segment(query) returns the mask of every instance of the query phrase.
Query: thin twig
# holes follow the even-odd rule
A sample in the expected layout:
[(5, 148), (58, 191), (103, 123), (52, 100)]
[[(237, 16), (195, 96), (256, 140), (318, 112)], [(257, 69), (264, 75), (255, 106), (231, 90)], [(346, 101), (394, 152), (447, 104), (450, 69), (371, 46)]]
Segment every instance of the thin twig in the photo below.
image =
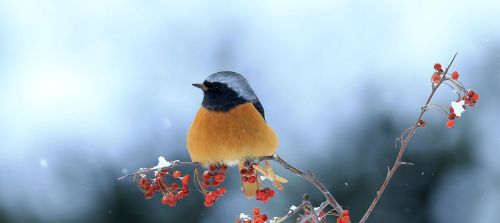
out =
[(332, 206), (339, 215), (341, 214), (343, 210), (339, 203), (336, 200), (331, 193), (315, 176), (312, 172), (313, 171), (304, 172), (288, 163), (279, 156), (276, 154), (272, 155), (274, 156), (270, 156), (262, 157), (261, 160), (272, 160), (276, 162), (282, 166), (296, 175), (304, 179), (312, 184), (319, 190), (320, 190), (327, 200), (329, 204), (333, 205)]
[[(305, 172), (293, 166), (284, 160), (276, 154), (275, 155), (262, 157), (258, 161), (271, 160), (276, 162), (294, 174), (304, 179), (312, 184), (325, 196), (327, 204), (332, 206), (339, 216), (342, 213), (343, 209), (333, 196), (331, 192), (319, 181), (311, 171)], [(148, 168), (142, 169), (136, 172), (128, 174), (118, 178), (118, 180), (123, 180), (123, 179), (131, 176), (135, 176), (162, 169), (163, 168), (169, 168), (181, 166), (200, 166), (203, 164), (196, 162), (187, 162), (173, 161), (170, 166), (159, 168)], [(320, 210), (326, 208), (325, 207)]]
[(314, 207), (311, 202), (306, 200), (305, 202), (304, 200), (305, 206), (304, 208), (309, 208), (309, 214), (301, 217), (299, 222), (302, 223), (306, 222), (307, 221), (312, 218), (313, 219), (313, 223), (319, 222), (319, 218), (317, 214), (314, 209)]
[(274, 223), (279, 223), (283, 222), (294, 215), (299, 212), (307, 205), (306, 201), (303, 201), (302, 203), (293, 210), (290, 210), (286, 215), (275, 220)]
[[(444, 76), (437, 85), (432, 88), (432, 91), (421, 110), (421, 111), (415, 123), (406, 137), (400, 141), (400, 146), (398, 154), (396, 159), (392, 167), (388, 173), (385, 179), (380, 188), (377, 192), (374, 199), (359, 223), (364, 223), (368, 218), (378, 202), (381, 196), (385, 190), (391, 179), (398, 169), (400, 165), (403, 165), (401, 160), (409, 142), (415, 134), (416, 130), (419, 126), (418, 124), (421, 119), (423, 115), (427, 110), (426, 108), (429, 104), (439, 86), (441, 85), (446, 78)], [(444, 72), (445, 76), (447, 74), (449, 69), (453, 63), (457, 55), (456, 52), (451, 61)]]
[(172, 161), (170, 165), (161, 167), (151, 168), (142, 168), (138, 171), (124, 175), (116, 179), (119, 181), (131, 176), (135, 176), (147, 173), (154, 171), (160, 170), (164, 168), (170, 168), (182, 166), (193, 166), (198, 167), (196, 166), (201, 166), (202, 164), (198, 162), (186, 162), (176, 161)]

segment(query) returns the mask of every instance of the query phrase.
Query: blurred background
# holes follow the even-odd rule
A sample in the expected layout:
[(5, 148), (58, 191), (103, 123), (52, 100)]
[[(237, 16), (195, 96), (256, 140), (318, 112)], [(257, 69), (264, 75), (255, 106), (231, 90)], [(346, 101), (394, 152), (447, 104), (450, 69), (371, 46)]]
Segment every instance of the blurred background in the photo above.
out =
[[(174, 208), (163, 206), (159, 197), (147, 201), (130, 180), (119, 182), (115, 178), (140, 168), (154, 166), (160, 154), (169, 159), (189, 160), (185, 145), (186, 132), (202, 100), (202, 93), (190, 85), (219, 70), (239, 71), (248, 78), (266, 110), (266, 119), (280, 137), (279, 155), (300, 168), (314, 170), (343, 206), (351, 211), (351, 218), (357, 222), (367, 209), (395, 156), (394, 141), (403, 129), (414, 123), (420, 108), (430, 92), (430, 79), (435, 62), (447, 65), (455, 52), (459, 54), (452, 69), (461, 72), (460, 80), (482, 96), (475, 108), (467, 110), (452, 129), (445, 129), (446, 117), (438, 112), (427, 112), (428, 127), (417, 132), (403, 160), (416, 164), (399, 169), (368, 222), (460, 222), (493, 223), (500, 219), (500, 121), (498, 114), (500, 94), (500, 1), (421, 1), (412, 3), (405, 1), (266, 1), (258, 2), (210, 1), (192, 4), (169, 1), (0, 1), (0, 213), (0, 222), (233, 222), (241, 212), (249, 213), (255, 205), (271, 216), (284, 216), (291, 204), (299, 204), (303, 194), (308, 193), (318, 205), (322, 198), (312, 186), (277, 166), (275, 170), (290, 180), (289, 186), (266, 204), (247, 199), (240, 193), (237, 171), (232, 168), (225, 184), (230, 192), (211, 208), (204, 208), (201, 194), (193, 193)], [(442, 87), (433, 102), (446, 105), (455, 97), (449, 88)]]

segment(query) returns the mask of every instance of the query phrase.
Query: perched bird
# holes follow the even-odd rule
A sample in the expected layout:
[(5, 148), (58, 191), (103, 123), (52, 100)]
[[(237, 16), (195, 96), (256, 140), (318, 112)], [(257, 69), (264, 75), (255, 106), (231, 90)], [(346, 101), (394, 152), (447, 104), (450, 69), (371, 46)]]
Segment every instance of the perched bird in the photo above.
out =
[[(267, 125), (263, 107), (245, 77), (235, 72), (227, 71), (224, 71), (212, 74), (202, 83), (192, 85), (203, 90), (204, 95), (202, 103), (189, 130), (187, 138), (187, 147), (192, 161), (207, 164), (223, 164), (231, 165), (237, 163), (242, 170), (245, 161), (251, 161), (263, 156), (268, 156), (274, 154), (278, 146), (278, 140), (273, 130)], [(255, 196), (257, 189), (259, 189), (259, 178), (253, 183), (243, 182), (242, 189), (245, 195), (250, 197)]]

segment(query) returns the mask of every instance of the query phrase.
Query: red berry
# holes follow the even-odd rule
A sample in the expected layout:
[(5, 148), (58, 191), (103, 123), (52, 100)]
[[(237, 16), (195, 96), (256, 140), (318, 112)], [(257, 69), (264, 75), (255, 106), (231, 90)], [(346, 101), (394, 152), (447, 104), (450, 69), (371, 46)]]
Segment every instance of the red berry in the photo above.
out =
[(204, 202), (204, 206), (207, 207), (211, 207), (213, 205), (213, 201), (205, 200)]
[(189, 184), (190, 179), (190, 175), (185, 175), (182, 179), (182, 184), (185, 185)]
[(202, 182), (202, 187), (208, 187), (210, 184), (208, 180), (206, 180)]
[(252, 176), (248, 177), (248, 183), (255, 183), (256, 180), (256, 176)]
[(268, 195), (269, 197), (273, 197), (275, 195), (275, 191), (271, 189), (268, 190)]
[(262, 215), (261, 217), (264, 222), (268, 220), (268, 218), (267, 214)]
[(342, 216), (342, 218), (341, 223), (349, 223), (350, 222), (350, 218), (347, 214), (347, 216)]
[(468, 91), (468, 96), (471, 97), (476, 93), (472, 90), (470, 88)]
[(213, 181), (212, 180), (211, 185), (215, 187), (221, 184), (222, 183), (217, 181)]
[(183, 185), (182, 189), (182, 193), (183, 191), (186, 195), (187, 194), (189, 193), (189, 189), (187, 185)]
[(145, 198), (145, 199), (149, 199), (153, 198), (155, 191), (153, 190), (149, 190), (144, 194)]
[(347, 210), (343, 210), (342, 213), (343, 216), (348, 215), (349, 215), (349, 211)]
[(441, 70), (442, 68), (441, 64), (437, 63), (434, 65), (434, 69), (437, 70)]
[(211, 179), (211, 175), (208, 171), (204, 171), (202, 175), (203, 179), (207, 180)]
[(253, 215), (257, 216), (260, 215), (260, 209), (258, 208), (253, 208)]
[(162, 204), (166, 205), (166, 203), (167, 205), (170, 201), (167, 195), (166, 195), (164, 196), (163, 196), (161, 200)]
[(206, 199), (209, 200), (216, 200), (218, 195), (216, 194), (218, 193), (211, 191), (213, 192), (209, 192), (206, 196)]
[(479, 94), (475, 93), (474, 94), (472, 97), (472, 100), (477, 101), (479, 98)]
[(139, 185), (143, 186), (148, 183), (149, 183), (148, 179), (143, 177), (143, 179), (142, 177), (139, 181)]
[(455, 119), (456, 118), (456, 114), (452, 113), (450, 115), (449, 113), (448, 119), (451, 120)]
[(458, 71), (453, 71), (451, 76), (453, 80), (458, 80), (459, 76), (459, 75)]
[(220, 196), (225, 194), (226, 192), (226, 188), (222, 187), (217, 189), (217, 194)]
[(209, 167), (209, 170), (213, 172), (214, 171), (217, 169), (215, 164), (211, 164)]
[(176, 190), (180, 187), (179, 186), (178, 184), (174, 182), (174, 183), (171, 184), (171, 186), (172, 190)]
[(224, 181), (225, 177), (225, 175), (221, 173), (219, 173), (215, 175), (214, 180), (215, 181), (220, 183)]
[(273, 197), (275, 192), (271, 189), (269, 188), (265, 188), (263, 189), (258, 189), (256, 192), (256, 199), (262, 202), (266, 202), (271, 198)]
[(241, 175), (247, 175), (248, 171), (247, 169), (241, 169), (240, 172)]
[(176, 203), (176, 200), (172, 199), (173, 200), (169, 200), (171, 201), (167, 204), (171, 207), (175, 207)]
[(219, 169), (222, 171), (226, 171), (227, 169), (227, 165), (226, 164), (222, 164)]
[(432, 78), (432, 82), (435, 83), (439, 83), (441, 80), (441, 76), (438, 74), (433, 74)]
[(255, 170), (253, 166), (251, 166), (248, 170), (247, 175), (254, 175), (255, 174)]
[(179, 178), (181, 176), (181, 172), (177, 170), (173, 173), (173, 177), (175, 178)]
[(454, 121), (452, 120), (448, 120), (447, 124), (446, 125), (447, 128), (453, 128), (454, 126)]
[(264, 223), (264, 221), (259, 217), (258, 217), (254, 219), (253, 222), (254, 223)]

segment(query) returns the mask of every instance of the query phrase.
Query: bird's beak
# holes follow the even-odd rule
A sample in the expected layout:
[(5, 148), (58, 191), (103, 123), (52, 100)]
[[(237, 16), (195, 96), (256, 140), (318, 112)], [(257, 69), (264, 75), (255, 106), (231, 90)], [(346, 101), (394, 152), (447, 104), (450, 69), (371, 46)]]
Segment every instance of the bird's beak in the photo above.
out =
[(204, 91), (206, 91), (208, 88), (203, 84), (197, 83), (196, 83), (192, 84), (192, 85), (203, 90)]

